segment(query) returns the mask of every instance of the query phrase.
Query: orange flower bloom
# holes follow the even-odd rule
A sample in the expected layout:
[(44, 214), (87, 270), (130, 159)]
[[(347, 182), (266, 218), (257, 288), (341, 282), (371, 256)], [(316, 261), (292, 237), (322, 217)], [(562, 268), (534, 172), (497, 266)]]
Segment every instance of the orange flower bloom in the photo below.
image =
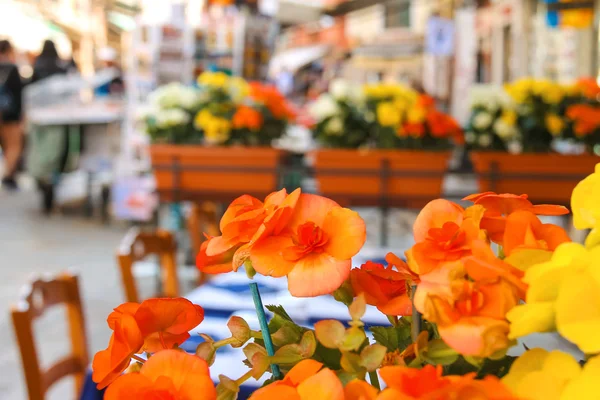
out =
[(233, 117), (232, 121), (233, 127), (238, 129), (245, 128), (252, 130), (258, 130), (262, 127), (263, 123), (263, 117), (261, 113), (257, 110), (251, 107), (245, 106), (240, 106), (237, 110)]
[(538, 249), (554, 251), (560, 244), (571, 241), (566, 231), (562, 228), (556, 225), (550, 224), (543, 224), (535, 214), (530, 211), (519, 210), (510, 214), (506, 220), (506, 227), (504, 233), (503, 245), (505, 255), (508, 256), (514, 251), (521, 249)]
[(566, 111), (566, 116), (575, 122), (574, 131), (576, 136), (581, 137), (588, 135), (600, 128), (600, 109), (596, 107), (586, 104), (574, 104), (576, 105), (569, 106)]
[(200, 398), (208, 400), (216, 399), (217, 393), (210, 377), (207, 363), (201, 358), (177, 350), (165, 350), (157, 353), (144, 363), (139, 373), (132, 373), (121, 376), (106, 390), (105, 400), (157, 399), (172, 400), (188, 400)]
[(310, 359), (306, 359), (294, 366), (286, 375), (283, 380), (275, 382), (256, 391), (250, 398), (252, 400), (311, 400), (315, 399), (324, 400), (344, 400), (344, 388), (334, 372), (327, 368), (321, 369), (323, 365), (315, 360)]
[(425, 128), (423, 124), (421, 123), (405, 123), (402, 127), (402, 136), (422, 137), (425, 133)]
[(517, 291), (519, 298), (524, 300), (528, 285), (523, 282), (524, 272), (517, 268), (497, 258), (489, 246), (484, 241), (475, 241), (472, 245), (472, 256), (463, 260), (465, 266), (465, 270), (469, 277), (475, 281), (489, 281), (501, 278), (513, 285)]
[[(350, 279), (355, 295), (364, 293), (366, 302), (371, 305), (376, 306), (378, 310), (387, 315), (402, 315), (407, 316), (412, 314), (412, 304), (409, 295), (408, 287), (413, 280), (418, 277), (410, 271), (405, 263), (392, 254), (389, 254), (395, 259), (396, 263), (390, 263), (386, 269), (383, 265), (368, 261), (359, 268), (352, 269), (350, 273)], [(398, 268), (398, 260), (401, 264)], [(396, 267), (397, 270), (392, 269)]]
[[(482, 380), (475, 380), (475, 374), (469, 374), (462, 376), (442, 376), (442, 366), (427, 365), (421, 369), (417, 369), (400, 366), (393, 366), (385, 367), (380, 370), (381, 377), (386, 383), (388, 388), (382, 391), (376, 400), (410, 400), (414, 399), (427, 400), (447, 400), (451, 399), (470, 400), (486, 399), (491, 400), (512, 400), (516, 398), (501, 382), (497, 377), (489, 376)], [(376, 399), (367, 397), (367, 400)]]
[(139, 327), (141, 334), (145, 338), (144, 342), (143, 351), (152, 353), (164, 349), (170, 349), (185, 342), (190, 336), (189, 331), (199, 325), (204, 320), (204, 312), (201, 306), (192, 303), (188, 300), (183, 298), (164, 298), (162, 299), (149, 299), (143, 302), (136, 312), (135, 319)]
[(337, 289), (348, 277), (351, 267), (351, 258), (358, 253), (366, 240), (366, 229), (364, 221), (357, 213), (349, 209), (343, 208), (333, 201), (324, 197), (310, 194), (302, 194), (287, 228), (278, 235), (269, 236), (257, 242), (249, 251), (253, 268), (260, 274), (277, 277), (288, 276), (288, 289), (292, 295), (298, 297), (311, 297), (330, 293)]
[(104, 388), (120, 376), (123, 371), (128, 367), (132, 356), (144, 352), (155, 352), (160, 350), (169, 349), (181, 344), (190, 337), (188, 332), (200, 324), (205, 316), (202, 308), (183, 298), (175, 299), (149, 299), (140, 304), (134, 303), (125, 303), (115, 309), (109, 316), (107, 320), (109, 326), (114, 332), (110, 339), (108, 348), (97, 353), (92, 363), (93, 373), (92, 377), (99, 389)]
[[(220, 222), (221, 236), (211, 238), (206, 245), (202, 247), (197, 258), (197, 266), (201, 271), (209, 273), (221, 273), (236, 270), (248, 257), (249, 248), (258, 240), (271, 234), (278, 235), (284, 230), (291, 218), (295, 207), (300, 195), (300, 188), (288, 195), (286, 190), (282, 189), (267, 196), (264, 203), (254, 197), (247, 195), (242, 196), (233, 201), (224, 214)], [(228, 270), (224, 264), (230, 259), (232, 260), (231, 266)]]
[(493, 192), (483, 192), (485, 193), (474, 194), (466, 197), (462, 200), (471, 201), (475, 204), (483, 206), (486, 210), (481, 222), (481, 228), (485, 230), (491, 240), (498, 244), (502, 245), (507, 216), (515, 211), (522, 210), (526, 210), (538, 215), (548, 215), (555, 216), (568, 214), (569, 210), (565, 207), (556, 205), (533, 205), (528, 199), (528, 195), (501, 194), (497, 194)]
[(97, 353), (94, 358), (92, 364), (93, 373), (92, 378), (97, 384), (98, 389), (103, 389), (119, 377), (128, 366), (133, 355), (139, 353), (144, 343), (144, 339), (135, 320), (134, 315), (139, 305), (135, 303), (125, 303), (114, 310), (109, 316), (107, 321), (109, 326), (114, 332), (110, 339), (108, 348)]
[(470, 243), (480, 236), (480, 230), (473, 218), (465, 218), (463, 209), (454, 203), (441, 199), (437, 199), (427, 204), (418, 215), (413, 228), (416, 243), (407, 253), (410, 268), (421, 276), (429, 273), (439, 268), (445, 263), (457, 261), (471, 254)]
[(587, 77), (589, 78), (581, 78), (577, 81), (576, 85), (581, 91), (584, 96), (590, 99), (597, 100), (597, 96), (600, 95), (600, 88), (595, 78)]
[(486, 281), (474, 282), (466, 280), (457, 280), (451, 283), (452, 299), (434, 294), (429, 294), (425, 300), (423, 314), (426, 319), (438, 325), (438, 330), (442, 339), (451, 347), (461, 354), (482, 357), (488, 357), (495, 353), (508, 347), (510, 342), (508, 338), (509, 324), (505, 317), (506, 313), (518, 303), (518, 293), (513, 285), (501, 278), (494, 281)]
[(269, 85), (258, 82), (250, 82), (250, 97), (252, 97), (254, 101), (265, 105), (277, 120), (278, 119), (292, 120), (295, 116), (285, 97), (280, 93), (274, 85)]

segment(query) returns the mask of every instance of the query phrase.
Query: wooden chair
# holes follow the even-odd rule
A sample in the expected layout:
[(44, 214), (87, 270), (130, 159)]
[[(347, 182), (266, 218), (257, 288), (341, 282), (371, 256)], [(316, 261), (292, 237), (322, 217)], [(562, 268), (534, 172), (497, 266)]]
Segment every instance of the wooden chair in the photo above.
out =
[[(201, 245), (206, 239), (203, 233), (206, 233), (210, 236), (216, 236), (220, 235), (218, 220), (218, 207), (216, 203), (212, 202), (204, 202), (202, 203), (193, 203), (186, 218), (186, 224), (194, 257), (199, 253)], [(199, 286), (205, 284), (211, 275), (199, 272), (197, 283)]]
[(192, 249), (195, 255), (197, 255), (203, 242), (205, 241), (204, 232), (211, 236), (219, 236), (220, 234), (218, 222), (217, 204), (213, 202), (204, 202), (202, 203), (193, 203), (187, 216), (186, 221), (187, 228), (190, 238)]
[[(65, 274), (51, 280), (36, 280), (26, 287), (24, 295), (17, 305), (13, 306), (11, 310), (12, 320), (20, 351), (29, 396), (29, 400), (43, 400), (50, 387), (58, 381), (73, 374), (75, 381), (76, 397), (80, 394), (89, 362), (83, 313), (77, 276)], [(56, 363), (46, 370), (42, 372), (40, 365), (33, 332), (33, 321), (42, 315), (48, 308), (60, 304), (66, 304), (70, 336), (72, 347), (72, 353)]]
[(134, 263), (142, 260), (151, 255), (157, 255), (159, 258), (162, 281), (162, 295), (169, 297), (175, 297), (179, 296), (179, 288), (177, 271), (176, 252), (176, 243), (173, 235), (169, 232), (162, 230), (157, 230), (153, 232), (143, 232), (136, 228), (132, 228), (127, 234), (120, 245), (117, 253), (117, 257), (122, 277), (126, 298), (128, 302), (138, 302), (140, 301), (132, 270)]

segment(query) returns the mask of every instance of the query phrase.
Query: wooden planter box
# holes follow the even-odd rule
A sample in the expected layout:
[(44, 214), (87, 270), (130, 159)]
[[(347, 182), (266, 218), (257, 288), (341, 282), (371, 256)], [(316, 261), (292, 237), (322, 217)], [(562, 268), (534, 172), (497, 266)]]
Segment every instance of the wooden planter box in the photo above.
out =
[(550, 153), (543, 153), (521, 154), (515, 155), (502, 152), (472, 152), (471, 157), (475, 170), (478, 175), (479, 187), (480, 192), (491, 191), (499, 193), (527, 194), (533, 203), (550, 203), (570, 206), (571, 193), (578, 182), (593, 172), (596, 164), (600, 162), (600, 157), (592, 155), (565, 155)]
[(150, 154), (158, 191), (161, 201), (181, 201), (188, 200), (193, 201), (208, 200), (228, 202), (244, 194), (248, 194), (261, 198), (278, 189), (280, 181), (279, 175), (283, 152), (274, 148), (228, 147), (211, 147), (188, 145), (167, 145), (158, 144), (150, 146)]
[(447, 151), (438, 152), (395, 150), (367, 150), (323, 149), (313, 152), (315, 174), (319, 192), (323, 195), (345, 204), (410, 207), (420, 208), (429, 201), (441, 197), (443, 181), (451, 153)]

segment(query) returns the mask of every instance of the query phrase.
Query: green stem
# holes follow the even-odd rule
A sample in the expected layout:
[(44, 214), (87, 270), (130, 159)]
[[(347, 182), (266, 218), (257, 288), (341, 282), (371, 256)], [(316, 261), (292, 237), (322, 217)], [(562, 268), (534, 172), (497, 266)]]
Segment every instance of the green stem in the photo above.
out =
[(235, 338), (231, 337), (229, 338), (218, 341), (213, 344), (213, 346), (217, 349), (221, 347), (225, 346), (229, 344), (236, 343), (237, 341)]
[(377, 390), (381, 390), (380, 385), (379, 379), (378, 378), (377, 371), (371, 371), (373, 372), (369, 372), (369, 376), (371, 385), (377, 389)]
[(250, 332), (251, 338), (258, 339), (263, 339), (261, 331), (257, 331), (251, 330)]
[(250, 370), (247, 372), (241, 377), (234, 382), (239, 386), (240, 386), (251, 377), (252, 377), (253, 372), (254, 371)]
[(418, 310), (414, 307), (414, 298), (417, 286), (413, 284), (412, 289), (412, 304), (413, 302), (412, 311), (412, 317), (411, 334), (413, 342), (416, 342), (418, 336), (422, 329), (422, 317)]
[[(257, 284), (253, 282), (249, 285), (251, 290), (254, 303), (260, 325), (263, 338), (265, 346), (267, 353), (270, 357), (274, 356), (274, 347), (271, 336), (269, 330), (265, 312), (264, 309)], [(271, 364), (271, 368), (273, 375), (275, 379), (281, 379), (282, 375), (280, 370), (277, 364)]]

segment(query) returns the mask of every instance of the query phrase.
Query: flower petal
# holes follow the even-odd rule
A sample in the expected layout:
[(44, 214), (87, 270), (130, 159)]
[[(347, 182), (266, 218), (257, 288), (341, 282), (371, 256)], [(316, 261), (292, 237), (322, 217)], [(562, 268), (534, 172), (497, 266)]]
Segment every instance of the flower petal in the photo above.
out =
[(296, 205), (295, 210), (288, 227), (291, 231), (296, 232), (297, 227), (307, 222), (312, 222), (317, 226), (322, 227), (326, 217), (330, 210), (337, 207), (340, 207), (336, 202), (325, 197), (311, 194), (302, 193)]
[(378, 395), (378, 390), (363, 380), (355, 379), (348, 383), (344, 388), (345, 400), (376, 400)]
[(272, 236), (262, 240), (254, 245), (250, 251), (250, 260), (254, 269), (259, 273), (266, 276), (281, 277), (286, 276), (294, 267), (296, 263), (286, 260), (283, 255), (284, 250), (294, 245), (291, 237), (281, 236)]
[(463, 318), (458, 322), (447, 326), (438, 326), (438, 328), (441, 338), (451, 347), (463, 355), (483, 357), (488, 357), (496, 352), (507, 348), (509, 344), (507, 335), (509, 331), (509, 325), (506, 321), (480, 317), (469, 317)]
[(212, 238), (203, 242), (196, 258), (196, 265), (199, 270), (204, 273), (213, 274), (227, 273), (232, 271), (233, 250), (229, 250), (223, 253), (217, 254), (210, 256), (207, 255), (207, 250), (210, 242), (216, 238)]
[(164, 350), (153, 355), (143, 366), (140, 373), (155, 382), (161, 377), (169, 377), (178, 392), (179, 398), (186, 399), (194, 399), (201, 393), (203, 399), (216, 399), (216, 390), (210, 377), (208, 365), (205, 360), (178, 350)]
[(288, 275), (288, 287), (291, 295), (297, 297), (313, 297), (331, 293), (340, 287), (349, 275), (351, 267), (351, 260), (346, 260), (340, 261), (324, 253), (319, 254), (311, 254), (298, 261), (293, 269)]
[(153, 382), (148, 378), (140, 374), (134, 373), (121, 375), (115, 382), (110, 385), (106, 391), (104, 397), (105, 400), (121, 400), (140, 399), (153, 398), (149, 397), (153, 387)]
[(460, 226), (463, 219), (463, 209), (458, 205), (445, 199), (437, 199), (428, 203), (421, 211), (417, 217), (413, 226), (414, 238), (417, 243), (426, 239), (430, 228), (441, 228), (447, 222), (453, 222)]
[(344, 400), (344, 390), (341, 382), (333, 371), (329, 369), (323, 369), (318, 373), (302, 382), (297, 388), (299, 396), (303, 400), (312, 400), (316, 399), (323, 400)]
[(307, 359), (301, 361), (292, 368), (286, 375), (283, 381), (284, 383), (295, 387), (320, 371), (323, 366), (323, 364), (317, 361), (311, 359)]
[(520, 305), (514, 308), (507, 313), (506, 318), (511, 322), (509, 338), (513, 339), (525, 336), (534, 333), (552, 332), (556, 330), (555, 317), (555, 307), (553, 302), (542, 302), (540, 303), (529, 303)]
[(411, 300), (408, 295), (403, 295), (392, 299), (388, 302), (377, 306), (377, 309), (381, 312), (386, 315), (395, 316), (408, 316), (412, 315), (412, 304)]
[(327, 253), (339, 260), (345, 260), (349, 259), (357, 254), (365, 243), (366, 237), (366, 226), (364, 221), (356, 212), (346, 208), (336, 208), (330, 210), (325, 219), (322, 228), (327, 237), (328, 241), (324, 248)]

